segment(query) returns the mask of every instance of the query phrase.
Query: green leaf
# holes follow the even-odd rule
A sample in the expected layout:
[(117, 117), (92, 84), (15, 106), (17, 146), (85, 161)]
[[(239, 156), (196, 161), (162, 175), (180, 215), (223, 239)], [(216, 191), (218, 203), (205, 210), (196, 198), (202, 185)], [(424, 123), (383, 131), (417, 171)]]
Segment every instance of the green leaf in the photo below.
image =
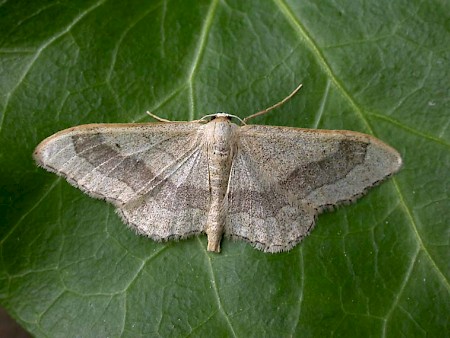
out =
[[(36, 336), (297, 336), (440, 336), (449, 331), (448, 318), (450, 312), (449, 249), (450, 134), (449, 129), (450, 28), (450, 3), (443, 1), (255, 1), (116, 1), (65, 0), (59, 1), (4, 1), (0, 6), (0, 249), (0, 303), (28, 330)], [(301, 82), (304, 86), (300, 93), (280, 109), (257, 119), (252, 123), (303, 127), (354, 130), (372, 134), (399, 150), (405, 162), (401, 172), (352, 205), (321, 215), (312, 234), (289, 253), (265, 254), (242, 242), (222, 241), (222, 254), (207, 253), (205, 236), (178, 242), (158, 243), (136, 235), (123, 224), (109, 204), (90, 198), (55, 175), (35, 167), (31, 155), (39, 141), (61, 129), (85, 123), (152, 121), (145, 113), (146, 109), (167, 119), (188, 120), (221, 110), (244, 117), (273, 104), (288, 95)]]

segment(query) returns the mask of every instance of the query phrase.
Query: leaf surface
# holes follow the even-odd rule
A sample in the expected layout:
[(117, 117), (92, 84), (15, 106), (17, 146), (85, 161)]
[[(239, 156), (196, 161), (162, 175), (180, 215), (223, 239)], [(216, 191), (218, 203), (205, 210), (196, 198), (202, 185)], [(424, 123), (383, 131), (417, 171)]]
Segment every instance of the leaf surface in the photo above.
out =
[[(0, 7), (0, 302), (24, 327), (36, 336), (299, 336), (437, 336), (449, 331), (450, 296), (449, 273), (449, 204), (450, 168), (449, 95), (450, 61), (449, 2), (439, 1), (379, 1), (375, 2), (291, 1), (105, 1), (4, 1)], [(259, 118), (251, 123), (300, 127), (355, 130), (374, 135), (397, 149), (404, 158), (403, 170), (353, 205), (320, 216), (313, 233), (290, 252), (271, 255), (259, 252), (246, 243), (223, 240), (221, 255), (206, 252), (206, 236), (178, 242), (159, 243), (137, 236), (125, 227), (109, 204), (90, 198), (57, 176), (36, 167), (31, 156), (36, 145), (46, 137), (62, 129), (85, 123), (148, 122), (147, 110), (167, 119), (190, 120), (222, 110), (243, 118), (286, 97), (301, 82), (303, 91), (277, 111)]]

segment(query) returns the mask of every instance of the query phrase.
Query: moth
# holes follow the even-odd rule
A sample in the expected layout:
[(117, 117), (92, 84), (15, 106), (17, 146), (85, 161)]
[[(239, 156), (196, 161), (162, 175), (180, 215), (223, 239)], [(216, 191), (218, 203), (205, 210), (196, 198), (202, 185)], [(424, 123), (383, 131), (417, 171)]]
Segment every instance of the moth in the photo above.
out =
[[(260, 250), (273, 253), (290, 250), (311, 232), (318, 214), (337, 205), (354, 201), (370, 188), (400, 169), (403, 160), (396, 150), (372, 136), (352, 131), (307, 129), (247, 124), (248, 119), (265, 113), (281, 105), (300, 89), (301, 85), (284, 100), (243, 120), (225, 113), (217, 113), (192, 122), (172, 122), (158, 118), (159, 122), (136, 124), (87, 124), (63, 130), (42, 141), (35, 150), (34, 157), (38, 165), (65, 178), (69, 183), (95, 198), (103, 199), (113, 204), (124, 222), (139, 233), (158, 241), (186, 238), (193, 235), (207, 233), (207, 251), (219, 252), (222, 235), (247, 241)], [(233, 117), (240, 121), (240, 126), (232, 122)]]

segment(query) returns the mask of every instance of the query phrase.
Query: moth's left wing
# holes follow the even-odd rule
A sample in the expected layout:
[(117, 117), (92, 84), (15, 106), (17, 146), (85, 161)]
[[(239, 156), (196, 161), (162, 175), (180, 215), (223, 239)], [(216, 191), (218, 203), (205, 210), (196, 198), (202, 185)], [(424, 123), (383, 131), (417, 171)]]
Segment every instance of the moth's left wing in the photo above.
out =
[[(341, 203), (353, 201), (367, 190), (388, 176), (398, 171), (401, 165), (401, 158), (397, 151), (375, 138), (364, 134), (348, 131), (317, 130), (253, 125), (241, 127), (238, 154), (235, 158), (229, 192), (229, 220), (228, 234), (246, 239), (262, 250), (271, 252), (291, 249), (314, 226), (314, 217), (323, 210)], [(250, 197), (256, 194), (259, 198), (252, 198), (252, 205), (245, 210), (238, 205), (236, 197), (245, 196)], [(260, 210), (267, 206), (273, 210), (271, 217), (260, 217)], [(246, 223), (252, 227), (256, 225), (255, 229), (246, 229)], [(288, 227), (288, 232), (282, 227)]]
[(98, 124), (79, 126), (62, 131), (44, 140), (36, 149), (34, 156), (38, 164), (46, 169), (66, 178), (68, 182), (93, 197), (104, 199), (116, 206), (119, 213), (126, 222), (140, 233), (157, 240), (173, 238), (182, 238), (204, 231), (209, 203), (209, 188), (207, 158), (201, 142), (201, 124), (193, 122), (177, 123), (115, 124)]

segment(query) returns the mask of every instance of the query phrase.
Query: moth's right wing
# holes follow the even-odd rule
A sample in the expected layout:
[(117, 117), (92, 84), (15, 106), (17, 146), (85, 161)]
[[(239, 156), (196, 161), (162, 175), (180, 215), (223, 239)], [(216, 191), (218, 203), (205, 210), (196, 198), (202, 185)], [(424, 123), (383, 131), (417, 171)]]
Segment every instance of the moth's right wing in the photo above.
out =
[(371, 136), (351, 131), (318, 130), (268, 126), (248, 125), (240, 128), (239, 146), (233, 164), (229, 188), (229, 222), (226, 233), (230, 236), (245, 239), (261, 250), (271, 252), (288, 250), (297, 244), (314, 227), (315, 217), (323, 210), (341, 203), (353, 201), (368, 189), (399, 169), (401, 165), (401, 158), (397, 151)]
[(248, 149), (240, 148), (234, 158), (230, 176), (228, 196), (228, 216), (225, 231), (226, 236), (247, 241), (257, 249), (267, 252), (287, 251), (294, 247), (302, 238), (306, 236), (314, 225), (316, 213), (315, 209), (308, 203), (297, 199), (291, 194), (282, 189), (271, 174), (262, 169), (259, 161), (254, 158)]

